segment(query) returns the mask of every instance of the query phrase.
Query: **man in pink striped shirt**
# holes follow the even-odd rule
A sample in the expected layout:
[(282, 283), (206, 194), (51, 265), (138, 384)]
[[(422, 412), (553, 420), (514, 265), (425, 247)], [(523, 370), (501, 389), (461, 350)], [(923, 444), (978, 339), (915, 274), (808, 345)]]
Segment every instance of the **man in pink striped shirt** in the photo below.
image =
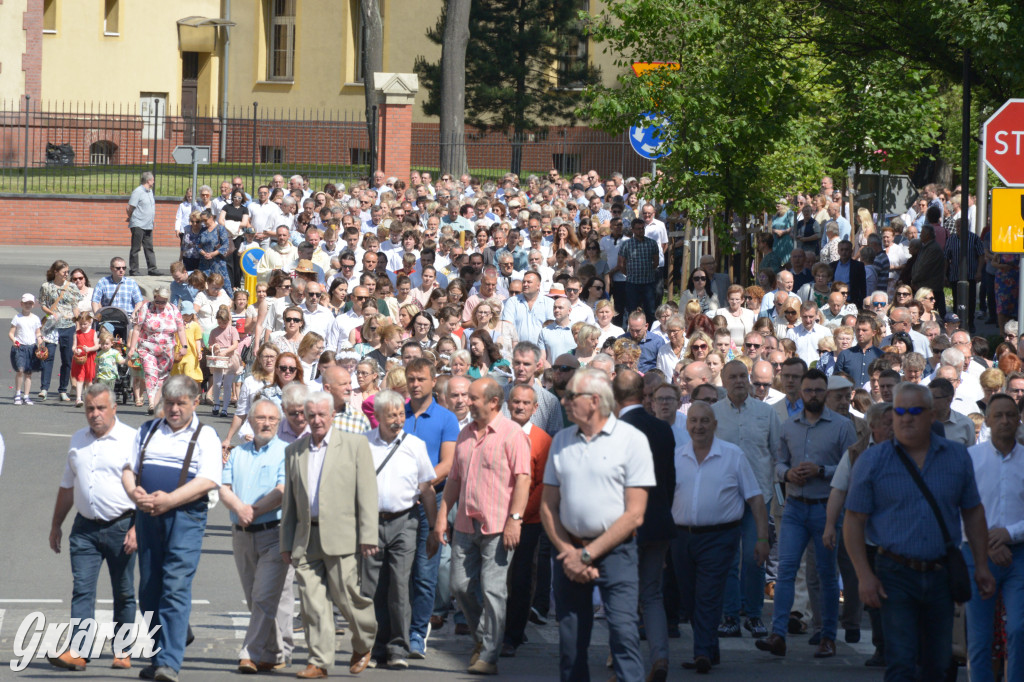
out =
[[(469, 673), (495, 674), (504, 632), (507, 572), (509, 564), (520, 537), (523, 513), (528, 502), (531, 465), (529, 440), (520, 426), (500, 414), (504, 391), (494, 379), (484, 378), (472, 382), (469, 390), (470, 410), (473, 421), (462, 430), (456, 443), (455, 460), (451, 469), (428, 550), (432, 554), (445, 540), (448, 510), (458, 501), (452, 548), (450, 585), (466, 617), (476, 643), (468, 668)], [(476, 595), (483, 592), (482, 604)]]

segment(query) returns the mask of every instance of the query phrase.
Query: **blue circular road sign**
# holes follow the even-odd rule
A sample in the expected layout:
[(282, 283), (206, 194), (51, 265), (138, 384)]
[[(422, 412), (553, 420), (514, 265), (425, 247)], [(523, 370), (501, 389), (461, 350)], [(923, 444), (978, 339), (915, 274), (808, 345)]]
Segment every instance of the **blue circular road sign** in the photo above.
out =
[(244, 273), (253, 277), (257, 276), (257, 265), (264, 255), (264, 250), (260, 248), (253, 248), (244, 253), (241, 260), (241, 267)]
[(643, 117), (649, 124), (641, 126), (631, 126), (629, 132), (629, 142), (636, 153), (642, 157), (651, 160), (655, 160), (668, 155), (671, 150), (665, 143), (667, 138), (666, 131), (668, 121), (661, 115), (647, 112)]

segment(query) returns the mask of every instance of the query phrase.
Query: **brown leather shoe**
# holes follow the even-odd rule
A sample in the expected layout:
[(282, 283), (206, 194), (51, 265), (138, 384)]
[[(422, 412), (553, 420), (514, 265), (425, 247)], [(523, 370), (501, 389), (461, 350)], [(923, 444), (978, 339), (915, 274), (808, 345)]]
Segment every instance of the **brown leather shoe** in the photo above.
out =
[(130, 656), (120, 657), (115, 657), (110, 668), (115, 669), (131, 669), (131, 663)]
[(786, 640), (778, 634), (773, 633), (765, 638), (756, 640), (755, 645), (759, 650), (766, 651), (777, 656), (786, 656)]
[(371, 652), (369, 651), (362, 653), (354, 652), (350, 660), (350, 674), (358, 674), (365, 670), (371, 658)]
[(430, 625), (433, 630), (438, 630), (442, 628), (445, 624), (445, 620), (443, 617), (436, 615), (432, 615), (429, 621)]
[(261, 662), (256, 665), (257, 672), (269, 672), (283, 668), (287, 665), (284, 661), (280, 662)]
[(296, 674), (296, 677), (303, 679), (319, 679), (326, 678), (328, 674), (326, 669), (310, 664), (303, 670)]
[(259, 671), (257, 665), (250, 659), (240, 659), (237, 669), (240, 674), (255, 674)]
[(836, 655), (836, 646), (834, 640), (823, 637), (818, 648), (814, 654), (814, 658), (828, 658)]
[(86, 669), (86, 659), (74, 656), (68, 650), (57, 656), (52, 656), (46, 657), (50, 664), (58, 668), (77, 671), (82, 671)]

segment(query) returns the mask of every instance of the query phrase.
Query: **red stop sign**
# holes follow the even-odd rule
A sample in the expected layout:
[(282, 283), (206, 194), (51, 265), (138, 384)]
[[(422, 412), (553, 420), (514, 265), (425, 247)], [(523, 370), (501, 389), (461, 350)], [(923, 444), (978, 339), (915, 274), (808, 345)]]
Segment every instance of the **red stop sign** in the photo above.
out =
[(1009, 99), (983, 125), (983, 136), (986, 162), (1005, 184), (1012, 186), (1024, 186), (1024, 99)]

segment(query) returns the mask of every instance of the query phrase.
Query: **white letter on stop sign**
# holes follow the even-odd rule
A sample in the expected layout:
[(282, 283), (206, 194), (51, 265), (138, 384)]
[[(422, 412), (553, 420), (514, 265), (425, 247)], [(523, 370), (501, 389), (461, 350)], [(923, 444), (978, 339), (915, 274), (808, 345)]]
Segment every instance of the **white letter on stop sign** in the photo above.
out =
[(1015, 150), (1014, 155), (1021, 155), (1021, 137), (1024, 136), (1024, 130), (1016, 130), (1014, 131), (999, 131), (994, 136), (995, 144), (1002, 146), (996, 148), (993, 152), (997, 155), (1004, 155), (1009, 153), (1009, 147), (1005, 139), (1009, 134), (1016, 138)]

